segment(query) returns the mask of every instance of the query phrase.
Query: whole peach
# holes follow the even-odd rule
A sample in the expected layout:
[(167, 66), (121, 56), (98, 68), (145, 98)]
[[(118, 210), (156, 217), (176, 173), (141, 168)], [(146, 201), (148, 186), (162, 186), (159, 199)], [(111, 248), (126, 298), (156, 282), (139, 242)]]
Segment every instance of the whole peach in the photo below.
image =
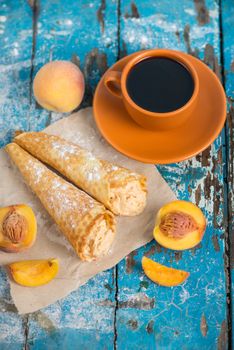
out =
[(44, 65), (38, 72), (35, 77), (33, 84), (33, 89), (35, 98), (40, 105), (45, 108), (52, 111), (63, 112), (69, 112), (73, 110), (80, 105), (84, 94), (84, 87), (85, 87), (83, 74), (77, 66), (71, 62), (67, 61), (57, 60), (59, 61), (52, 61)]

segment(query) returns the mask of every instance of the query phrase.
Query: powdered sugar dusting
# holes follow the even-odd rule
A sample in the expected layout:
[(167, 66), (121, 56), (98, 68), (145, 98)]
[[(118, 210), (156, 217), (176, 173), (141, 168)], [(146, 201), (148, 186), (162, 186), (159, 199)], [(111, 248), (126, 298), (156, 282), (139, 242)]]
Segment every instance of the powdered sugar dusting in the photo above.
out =
[(85, 193), (77, 189), (72, 185), (68, 183), (56, 176), (51, 182), (49, 191), (48, 196), (48, 202), (51, 209), (56, 210), (56, 215), (59, 217), (65, 214), (69, 214), (69, 222), (72, 228), (75, 228), (77, 223), (77, 213), (84, 214), (94, 207), (95, 201)]
[(56, 152), (58, 159), (70, 161), (73, 155), (77, 161), (78, 158), (82, 163), (82, 167), (79, 165), (77, 169), (77, 176), (82, 173), (83, 176), (85, 176), (86, 180), (90, 182), (93, 181), (99, 181), (101, 178), (101, 170), (102, 172), (100, 161), (89, 151), (85, 150), (81, 148), (77, 145), (72, 144), (64, 140), (58, 139), (55, 137), (51, 136), (52, 141), (50, 144), (52, 148), (51, 152)]
[(75, 154), (79, 152), (79, 149), (74, 145), (60, 142), (56, 141), (52, 141), (54, 142), (51, 142), (51, 146), (56, 150), (61, 158), (65, 158), (70, 155)]
[(111, 169), (113, 171), (118, 170), (120, 168), (118, 166), (114, 165), (113, 165)]
[[(28, 137), (26, 133), (21, 139), (22, 143), (28, 145), (28, 150), (36, 156), (39, 154), (40, 159), (46, 162), (63, 174), (73, 183), (106, 205), (108, 198), (108, 194), (104, 199), (104, 194), (108, 193), (109, 188), (111, 188), (113, 182), (122, 184), (127, 180), (132, 179), (137, 182), (140, 176), (127, 169), (98, 158), (91, 152), (82, 148), (77, 145), (59, 137), (54, 135), (48, 135), (44, 133), (31, 133)], [(84, 198), (84, 194), (80, 191), (74, 192), (74, 186), (66, 182), (56, 175), (50, 185), (45, 184), (47, 195), (47, 200), (46, 204), (52, 216), (56, 216), (56, 222), (61, 222), (61, 218), (64, 214), (71, 230), (75, 231), (77, 224), (77, 212), (82, 216), (95, 206), (91, 197)], [(70, 214), (68, 219), (66, 214)], [(83, 201), (82, 205), (79, 204)]]
[[(37, 194), (41, 201), (48, 210), (51, 215), (58, 223), (64, 220), (71, 230), (75, 230), (78, 224), (80, 219), (92, 209), (100, 204), (87, 194), (74, 186), (50, 170), (43, 164), (29, 155), (23, 164), (21, 169), (33, 191)], [(31, 176), (27, 176), (29, 172)]]
[(35, 184), (38, 184), (41, 180), (42, 178), (45, 174), (46, 169), (45, 168), (42, 164), (37, 161), (35, 161), (31, 159), (29, 159), (25, 166), (26, 170), (30, 172), (33, 177), (33, 180)]
[[(89, 162), (83, 163), (82, 166), (82, 173), (83, 175), (89, 182), (94, 181), (99, 181), (103, 175), (103, 171), (101, 165), (99, 161), (93, 157), (94, 158), (88, 158), (90, 159)], [(78, 170), (79, 172), (79, 169)]]

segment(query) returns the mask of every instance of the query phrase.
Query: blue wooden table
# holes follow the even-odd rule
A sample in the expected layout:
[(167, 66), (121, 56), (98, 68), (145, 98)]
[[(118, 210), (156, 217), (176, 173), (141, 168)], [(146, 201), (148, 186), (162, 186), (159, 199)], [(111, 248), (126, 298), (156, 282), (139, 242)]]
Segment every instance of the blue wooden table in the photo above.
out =
[[(206, 151), (190, 160), (158, 168), (180, 199), (191, 200), (201, 207), (208, 220), (208, 227), (202, 243), (194, 249), (182, 253), (166, 250), (153, 242), (132, 253), (112, 269), (101, 273), (68, 297), (38, 312), (22, 316), (18, 315), (10, 297), (8, 281), (4, 270), (0, 268), (0, 350), (30, 349), (35, 350), (126, 349), (205, 350), (214, 349), (225, 350), (232, 345), (232, 287), (234, 256), (231, 233), (232, 189), (233, 165), (232, 161), (231, 134), (234, 109), (234, 6), (233, 0), (156, 0), (152, 1), (110, 0), (27, 0), (0, 0), (0, 147), (10, 141), (15, 130), (40, 130), (64, 115), (49, 113), (36, 104), (32, 92), (32, 81), (39, 68), (48, 61), (58, 59), (71, 60), (82, 68), (86, 79), (86, 92), (82, 107), (91, 105), (95, 87), (105, 70), (121, 57), (143, 48), (163, 47), (181, 50), (200, 58), (218, 75), (226, 90), (228, 98), (228, 119), (222, 133)], [(186, 284), (173, 288), (160, 287), (150, 282), (143, 274), (140, 263), (143, 254), (163, 263), (190, 271), (191, 275)]]

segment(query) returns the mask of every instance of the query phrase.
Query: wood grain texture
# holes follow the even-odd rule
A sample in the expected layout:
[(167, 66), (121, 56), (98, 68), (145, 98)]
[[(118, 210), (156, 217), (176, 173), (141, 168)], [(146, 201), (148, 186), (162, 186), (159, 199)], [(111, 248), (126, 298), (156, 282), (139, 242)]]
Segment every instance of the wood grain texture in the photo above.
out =
[[(226, 128), (226, 162), (227, 166), (226, 175), (226, 190), (227, 212), (227, 218), (226, 245), (229, 256), (226, 261), (228, 276), (230, 280), (230, 288), (228, 298), (230, 309), (229, 315), (230, 317), (230, 325), (234, 326), (233, 312), (234, 298), (234, 238), (233, 234), (234, 230), (234, 215), (233, 186), (233, 179), (234, 171), (233, 167), (234, 163), (233, 154), (234, 137), (233, 133), (234, 113), (234, 45), (232, 32), (234, 20), (234, 9), (233, 5), (230, 1), (224, 0), (221, 2), (222, 6), (221, 10), (222, 34), (223, 60), (223, 77), (228, 100), (228, 110)], [(230, 328), (229, 332), (232, 337), (232, 345), (234, 348), (234, 336)]]
[[(118, 269), (118, 299), (119, 307), (117, 311), (117, 349), (129, 348), (144, 349), (214, 349), (218, 347), (220, 336), (227, 335), (227, 324), (224, 263), (224, 193), (223, 152), (222, 145), (225, 140), (223, 134), (206, 151), (191, 160), (176, 164), (157, 167), (175, 191), (180, 199), (188, 199), (198, 204), (205, 214), (208, 220), (208, 225), (205, 236), (200, 246), (195, 249), (178, 254), (164, 249), (154, 248), (154, 242), (138, 250), (131, 267), (132, 272), (129, 277), (128, 259), (120, 263)], [(135, 1), (134, 6), (139, 16), (130, 16), (132, 5), (132, 1), (121, 1), (121, 9), (120, 32), (121, 55), (125, 55), (140, 49), (156, 47), (164, 47), (186, 51), (202, 59), (220, 76), (219, 17), (219, 7), (214, 1), (206, 1), (205, 18), (210, 20), (202, 20), (198, 13), (205, 2), (181, 1), (164, 1), (159, 4), (142, 1)], [(151, 283), (144, 275), (141, 268), (141, 258), (145, 253), (161, 263), (186, 270), (191, 272), (190, 277), (184, 285), (171, 289), (157, 286)], [(226, 337), (223, 349), (228, 347)], [(126, 328), (129, 335), (126, 340)], [(127, 307), (121, 308), (122, 302)]]
[[(32, 10), (26, 1), (20, 0), (17, 6), (14, 0), (0, 1), (0, 44), (1, 48), (0, 67), (0, 147), (4, 145), (10, 141), (15, 130), (20, 129), (28, 130), (29, 124), (30, 96), (30, 81), (31, 67), (32, 45)], [(11, 299), (6, 274), (2, 268), (0, 271), (0, 346), (1, 350), (9, 349), (9, 346), (14, 350), (22, 349), (25, 343), (25, 318), (18, 315)], [(21, 21), (18, 20), (23, 17)]]
[[(0, 42), (2, 53), (0, 59), (0, 83), (1, 95), (0, 99), (1, 107), (0, 132), (0, 148), (10, 140), (15, 129), (28, 129), (29, 117), (30, 74), (31, 70), (32, 40), (32, 10), (24, 0), (19, 1), (19, 5), (15, 7), (15, 2), (11, 0), (9, 1), (1, 1), (0, 14)], [(21, 16), (24, 12), (24, 18), (22, 22), (18, 20)]]
[[(229, 244), (226, 232), (228, 215), (227, 204), (230, 200), (232, 167), (230, 162), (231, 156), (230, 137), (231, 117), (233, 113), (233, 99), (234, 49), (232, 44), (234, 9), (230, 0), (222, 0), (220, 10), (219, 2), (211, 0), (166, 0), (158, 2), (111, 0), (75, 1), (39, 0), (21, 1), (17, 7), (13, 1), (1, 1), (0, 28), (0, 40), (4, 53), (0, 58), (0, 89), (1, 93), (0, 108), (0, 146), (6, 145), (15, 129), (40, 130), (50, 123), (65, 116), (57, 113), (49, 113), (38, 106), (32, 96), (31, 81), (40, 67), (52, 59), (69, 59), (82, 68), (86, 79), (86, 93), (82, 106), (90, 105), (97, 82), (108, 66), (112, 65), (118, 58), (143, 48), (164, 47), (185, 51), (203, 60), (222, 79), (224, 75), (220, 63), (224, 63), (227, 93), (230, 98), (228, 126), (210, 148), (191, 160), (166, 166), (160, 166), (159, 170), (181, 199), (188, 199), (199, 205), (208, 219), (208, 227), (202, 243), (195, 249), (181, 253), (165, 250), (154, 242), (132, 253), (115, 268), (100, 274), (65, 299), (33, 314), (19, 317), (10, 298), (9, 288), (4, 270), (0, 270), (0, 349), (84, 349), (166, 349), (211, 350), (228, 348), (228, 315), (226, 303), (226, 265), (228, 261), (224, 243)], [(158, 286), (150, 282), (143, 274), (140, 261), (144, 254), (159, 262), (190, 271), (191, 275), (185, 284), (172, 289)], [(223, 32), (220, 32), (220, 13), (222, 8)], [(228, 187), (226, 183), (227, 174), (229, 179)], [(220, 41), (223, 35), (223, 48)]]
[[(55, 0), (49, 1), (42, 0), (37, 2), (38, 12), (35, 18), (35, 29), (36, 33), (33, 66), (33, 77), (42, 65), (51, 60), (71, 60), (81, 68), (85, 76), (86, 88), (83, 106), (91, 105), (95, 86), (109, 65), (113, 64), (117, 57), (117, 5), (115, 1), (107, 3), (103, 1), (82, 2), (67, 1), (65, 5), (61, 7), (61, 3)], [(56, 303), (38, 313), (29, 316), (27, 325), (28, 329), (27, 338), (27, 343), (30, 349), (45, 349), (49, 348), (72, 349), (75, 343), (80, 348), (90, 349), (94, 347), (97, 349), (112, 348), (114, 341), (115, 279), (115, 270), (110, 270), (97, 276), (63, 301)], [(30, 124), (30, 128), (34, 130), (40, 130), (50, 123), (67, 115), (58, 113), (49, 113), (41, 109), (37, 104), (33, 103)]]

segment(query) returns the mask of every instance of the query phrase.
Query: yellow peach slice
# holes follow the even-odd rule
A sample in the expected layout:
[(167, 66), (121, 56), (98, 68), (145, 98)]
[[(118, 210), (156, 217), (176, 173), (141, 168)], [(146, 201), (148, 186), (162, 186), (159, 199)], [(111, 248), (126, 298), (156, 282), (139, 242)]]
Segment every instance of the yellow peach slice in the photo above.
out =
[(8, 265), (9, 270), (11, 275), (15, 282), (23, 286), (34, 287), (43, 285), (49, 283), (53, 279), (54, 279), (58, 272), (59, 268), (59, 264), (57, 259), (48, 259), (46, 260), (31, 260), (16, 262)]
[(147, 277), (154, 282), (160, 285), (170, 287), (179, 285), (185, 281), (189, 276), (190, 274), (187, 272), (180, 270), (179, 270), (162, 265), (144, 256), (142, 259), (142, 267)]
[(32, 209), (29, 206), (22, 204), (0, 208), (0, 250), (3, 250), (7, 252), (20, 252), (32, 246), (36, 238), (37, 230), (37, 225), (36, 218)]
[(203, 237), (205, 231), (206, 225), (206, 220), (201, 210), (195, 205), (193, 203), (181, 200), (177, 200), (169, 203), (165, 205), (161, 208), (157, 214), (155, 226), (153, 234), (156, 241), (161, 245), (166, 248), (174, 250), (183, 250), (192, 248), (199, 244)]

